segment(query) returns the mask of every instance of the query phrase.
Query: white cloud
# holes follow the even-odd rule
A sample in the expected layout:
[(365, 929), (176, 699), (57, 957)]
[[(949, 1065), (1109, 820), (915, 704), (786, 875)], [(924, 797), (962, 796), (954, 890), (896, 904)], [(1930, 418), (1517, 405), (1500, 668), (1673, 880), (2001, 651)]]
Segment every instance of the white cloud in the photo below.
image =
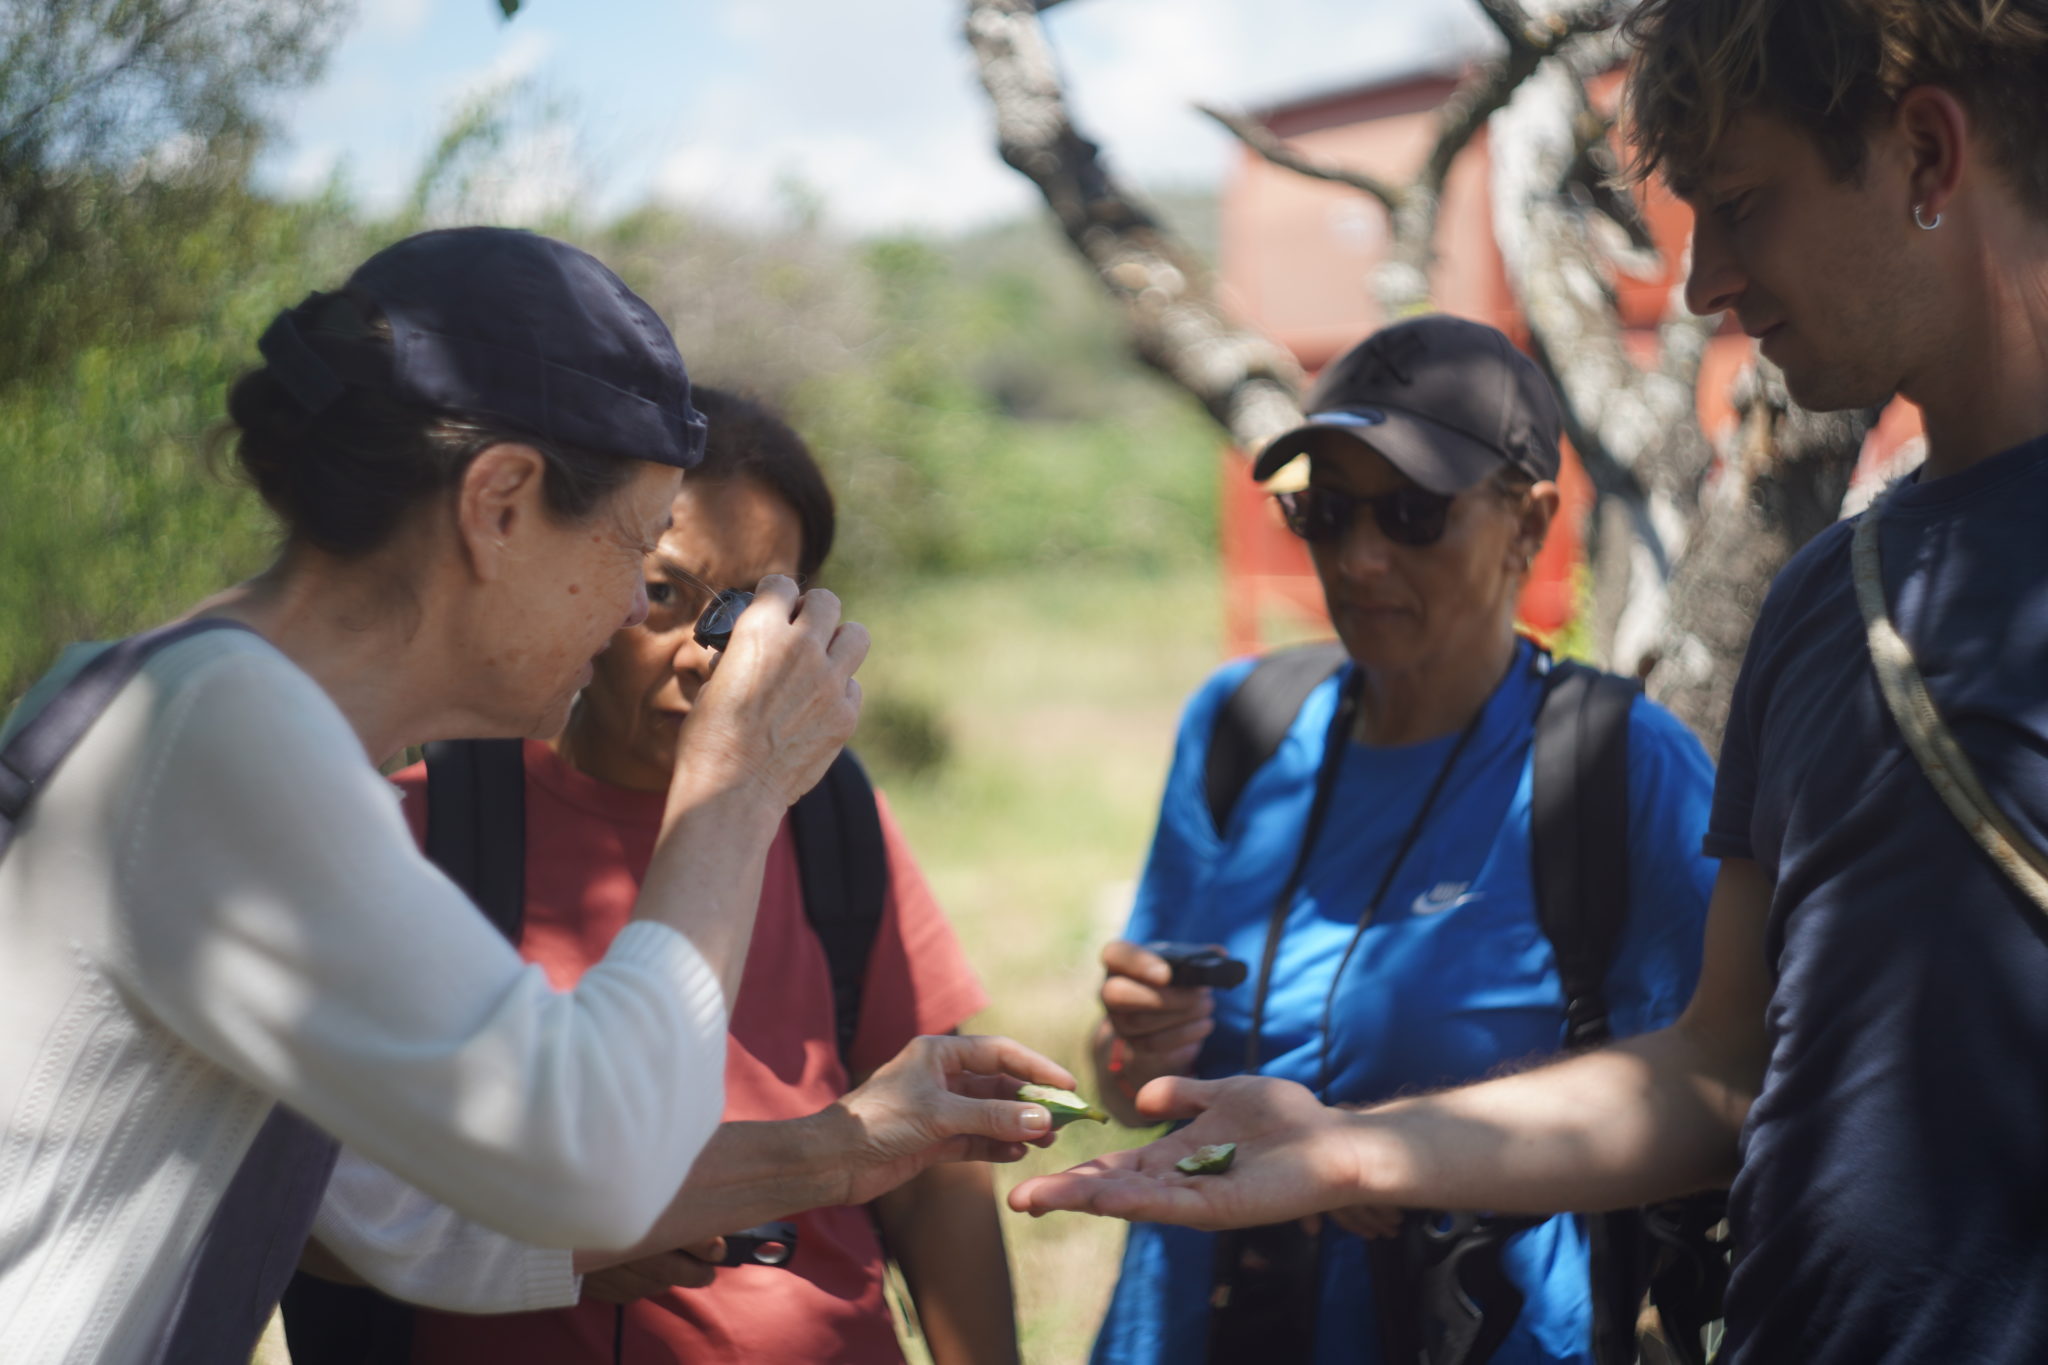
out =
[[(487, 0), (363, 0), (360, 59), (340, 62), (294, 121), (299, 136), (268, 173), (290, 187), (318, 185), (337, 162), (358, 169), (363, 194), (380, 202), (402, 191), (428, 140), (464, 104), (534, 77), (583, 124), (582, 179), (597, 203), (616, 210), (649, 192), (742, 216), (773, 216), (786, 206), (782, 186), (794, 178), (824, 197), (833, 219), (855, 229), (954, 228), (1030, 207), (1034, 191), (995, 156), (991, 119), (960, 30), (962, 0), (692, 0), (685, 23), (674, 19), (675, 0), (606, 0), (612, 23), (544, 28), (545, 6), (500, 27)], [(1191, 110), (1193, 101), (1257, 105), (1469, 52), (1486, 32), (1473, 0), (1076, 0), (1046, 15), (1081, 130), (1101, 143), (1112, 168), (1142, 188), (1216, 181), (1234, 157), (1228, 138)], [(605, 83), (620, 65), (607, 47), (653, 11), (645, 24), (673, 45), (673, 74)]]
[[(736, 0), (720, 16), (722, 35), (744, 54), (745, 65), (700, 93), (651, 179), (657, 194), (743, 216), (774, 214), (782, 204), (781, 185), (793, 176), (822, 194), (836, 219), (853, 228), (960, 227), (1024, 208), (1033, 201), (1029, 186), (996, 158), (988, 112), (959, 29), (959, 0), (903, 0), (852, 7), (837, 0)], [(1468, 0), (1100, 0), (1060, 7), (1046, 17), (1079, 127), (1101, 143), (1112, 167), (1141, 187), (1216, 182), (1231, 161), (1230, 140), (1191, 108), (1196, 101), (1243, 104), (1312, 91), (1470, 52), (1485, 28)]]
[(459, 106), (535, 76), (544, 68), (560, 42), (554, 33), (535, 26), (513, 26), (508, 29), (496, 52), (485, 64), (456, 75), (446, 85), (445, 104)]
[(362, 11), (361, 30), (366, 36), (402, 40), (415, 38), (425, 26), (433, 6), (433, 0), (365, 0)]
[(333, 143), (302, 143), (293, 148), (291, 154), (275, 172), (278, 184), (287, 195), (294, 197), (309, 197), (322, 191), (340, 167), (342, 160), (341, 148)]

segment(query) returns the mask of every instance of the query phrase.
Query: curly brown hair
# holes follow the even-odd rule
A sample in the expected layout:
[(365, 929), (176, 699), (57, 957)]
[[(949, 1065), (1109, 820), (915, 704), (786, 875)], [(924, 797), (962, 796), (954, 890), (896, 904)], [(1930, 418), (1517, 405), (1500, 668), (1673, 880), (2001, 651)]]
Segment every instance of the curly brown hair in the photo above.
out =
[(1828, 166), (1839, 179), (1856, 180), (1864, 170), (1868, 133), (1912, 86), (1935, 85), (1951, 91), (1970, 109), (1984, 143), (2025, 204), (2048, 215), (2048, 139), (2041, 135), (2044, 93), (2048, 93), (2048, 0), (1645, 0), (1626, 20), (1625, 32), (1638, 51), (1628, 77), (1626, 100), (1634, 149), (1629, 171), (1638, 180), (1660, 173), (1681, 193), (1703, 173), (1732, 118), (1752, 110), (1784, 118), (1813, 136)]

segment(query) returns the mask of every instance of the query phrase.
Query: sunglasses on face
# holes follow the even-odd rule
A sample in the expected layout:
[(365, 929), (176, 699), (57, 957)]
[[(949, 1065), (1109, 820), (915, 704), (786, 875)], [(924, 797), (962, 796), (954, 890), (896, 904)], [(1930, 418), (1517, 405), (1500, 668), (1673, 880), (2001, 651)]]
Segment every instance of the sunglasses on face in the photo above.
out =
[(1380, 532), (1392, 543), (1418, 548), (1433, 544), (1443, 536), (1453, 497), (1410, 486), (1377, 496), (1360, 496), (1313, 486), (1296, 491), (1274, 494), (1289, 531), (1310, 544), (1335, 544), (1348, 535), (1361, 508), (1369, 509)]

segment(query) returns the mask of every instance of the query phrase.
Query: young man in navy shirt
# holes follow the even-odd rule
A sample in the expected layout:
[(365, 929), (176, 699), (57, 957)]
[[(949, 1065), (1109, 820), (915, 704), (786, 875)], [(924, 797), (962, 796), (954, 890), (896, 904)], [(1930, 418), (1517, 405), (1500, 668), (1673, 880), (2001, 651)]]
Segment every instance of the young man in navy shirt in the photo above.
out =
[[(1142, 1096), (1148, 1113), (1198, 1119), (1161, 1143), (1018, 1187), (1012, 1204), (1033, 1213), (1062, 1208), (1222, 1228), (1359, 1204), (1539, 1211), (1629, 1206), (1729, 1181), (1736, 1256), (1724, 1357), (1741, 1365), (2048, 1360), (2048, 922), (1945, 809), (1892, 720), (1869, 664), (1844, 524), (1815, 539), (1781, 574), (1757, 622), (1727, 730), (1706, 849), (1721, 859), (1698, 994), (1674, 1027), (1512, 1078), (1356, 1113), (1323, 1108), (1302, 1088), (1269, 1079), (1158, 1080)], [(1647, 0), (1629, 23), (1639, 49), (1630, 84), (1642, 169), (1660, 171), (1697, 213), (1688, 303), (1701, 313), (1731, 309), (1808, 408), (1874, 407), (1899, 393), (1922, 407), (1930, 450), (1924, 469), (1882, 504), (1884, 598), (1946, 721), (1992, 797), (2027, 841), (2048, 847), (2048, 137), (2048, 0)], [(1171, 1165), (1195, 1144), (1238, 1141), (1237, 1165), (1225, 1178), (1176, 1176)]]

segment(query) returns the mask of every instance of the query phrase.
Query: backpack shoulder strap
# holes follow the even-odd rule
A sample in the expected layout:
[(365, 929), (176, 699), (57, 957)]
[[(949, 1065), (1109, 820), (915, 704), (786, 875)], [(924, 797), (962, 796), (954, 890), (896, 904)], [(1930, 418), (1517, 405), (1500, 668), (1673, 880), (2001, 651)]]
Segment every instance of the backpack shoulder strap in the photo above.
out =
[[(1630, 711), (1641, 684), (1571, 662), (1559, 662), (1547, 674), (1533, 739), (1531, 835), (1533, 877), (1538, 919), (1557, 960), (1566, 1003), (1566, 1048), (1597, 1046), (1611, 1035), (1604, 981), (1618, 946), (1628, 912), (1628, 732)], [(1591, 1343), (1597, 1365), (1620, 1365), (1637, 1360), (1636, 1321), (1649, 1275), (1642, 1211), (1625, 1210), (1586, 1219), (1593, 1312)]]
[(1279, 650), (1260, 659), (1218, 711), (1205, 761), (1205, 794), (1215, 830), (1222, 833), (1250, 777), (1274, 755), (1309, 695), (1344, 664), (1347, 654), (1338, 642), (1321, 642)]
[(117, 695), (155, 653), (196, 635), (223, 629), (250, 631), (250, 627), (225, 619), (205, 619), (162, 627), (116, 642), (87, 663), (14, 734), (0, 753), (0, 854), (4, 854), (21, 819), (36, 796)]
[(851, 1053), (859, 1023), (865, 975), (882, 916), (890, 873), (874, 789), (862, 765), (850, 750), (844, 750), (817, 786), (791, 806), (790, 817), (806, 917), (825, 951), (832, 986), (836, 1043), (843, 1062), (851, 1072)]
[(1628, 914), (1628, 734), (1630, 709), (1641, 690), (1639, 682), (1564, 661), (1548, 673), (1533, 739), (1531, 839), (1537, 917), (1557, 959), (1567, 1004), (1567, 1046), (1576, 1048), (1604, 1041), (1609, 1035), (1604, 983)]
[(523, 740), (443, 740), (425, 745), (428, 808), (425, 847), (427, 856), (470, 895), (494, 926), (517, 944), (524, 914), (524, 859), (526, 842)]

